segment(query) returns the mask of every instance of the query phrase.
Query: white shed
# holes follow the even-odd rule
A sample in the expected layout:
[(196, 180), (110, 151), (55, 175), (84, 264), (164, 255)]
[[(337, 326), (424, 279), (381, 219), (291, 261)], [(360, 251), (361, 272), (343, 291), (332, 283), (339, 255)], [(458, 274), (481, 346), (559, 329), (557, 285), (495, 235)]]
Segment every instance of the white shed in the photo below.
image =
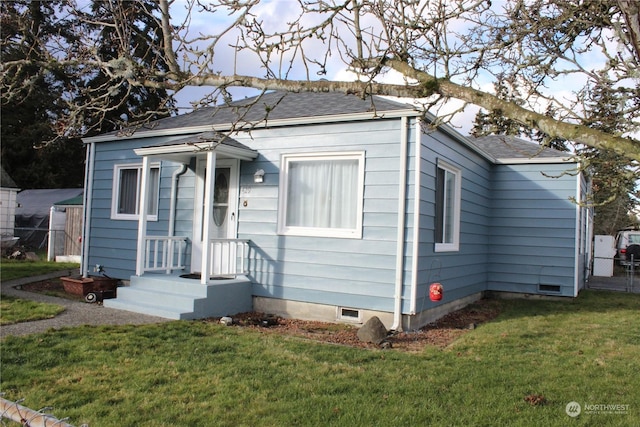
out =
[(17, 242), (18, 238), (14, 237), (15, 215), (17, 204), (17, 200), (16, 196), (19, 190), (17, 185), (1, 166), (0, 167), (0, 232), (3, 249), (11, 246)]

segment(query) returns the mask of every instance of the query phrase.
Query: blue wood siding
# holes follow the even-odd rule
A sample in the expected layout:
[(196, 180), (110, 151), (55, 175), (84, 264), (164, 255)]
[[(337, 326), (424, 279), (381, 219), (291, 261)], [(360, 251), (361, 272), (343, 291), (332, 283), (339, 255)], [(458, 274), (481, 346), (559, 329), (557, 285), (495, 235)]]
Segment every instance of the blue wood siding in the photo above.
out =
[(577, 205), (569, 199), (577, 196), (577, 176), (562, 174), (573, 166), (564, 164), (546, 165), (529, 164), (525, 165), (496, 165), (493, 176), (492, 211), (490, 233), (491, 239), (490, 249), (488, 290), (534, 293), (550, 293), (540, 290), (540, 285), (558, 286), (560, 295), (573, 296), (576, 265), (576, 219)]
[[(568, 199), (577, 196), (578, 177), (561, 174), (571, 166), (533, 164), (495, 165), (445, 132), (437, 131), (424, 134), (416, 142), (415, 119), (409, 120), (409, 129), (402, 129), (401, 119), (379, 119), (365, 122), (349, 122), (253, 130), (250, 135), (233, 135), (235, 139), (259, 153), (257, 160), (240, 162), (240, 181), (237, 222), (239, 238), (251, 240), (250, 273), (254, 295), (258, 296), (390, 312), (394, 311), (399, 188), (404, 172), (406, 181), (402, 310), (404, 314), (415, 313), (486, 290), (539, 293), (539, 284), (560, 286), (560, 295), (573, 295), (576, 275), (584, 266), (576, 263), (577, 243), (585, 247), (585, 240), (576, 237), (576, 228), (589, 219)], [(290, 236), (277, 234), (280, 169), (281, 154), (286, 153), (365, 151), (365, 171), (362, 239)], [(96, 144), (88, 265), (102, 264), (110, 276), (125, 279), (135, 274), (137, 220), (111, 220), (111, 208), (114, 164), (141, 163), (133, 148), (169, 143), (170, 137), (145, 140), (136, 139)], [(435, 253), (435, 177), (437, 161), (444, 161), (462, 171), (459, 251)], [(195, 158), (179, 180), (175, 226), (175, 235), (192, 236), (195, 187)], [(172, 175), (181, 165), (166, 161), (161, 163), (158, 221), (148, 221), (148, 234), (167, 235)], [(445, 289), (443, 302), (433, 304), (427, 296), (431, 282), (441, 282)], [(401, 132), (408, 132), (407, 171), (400, 171)], [(259, 169), (265, 170), (264, 182), (255, 185), (252, 174)], [(189, 270), (190, 254), (188, 250), (185, 259)]]
[[(252, 240), (251, 277), (254, 283), (254, 295), (268, 297), (357, 308), (393, 311), (396, 253), (401, 127), (401, 120), (395, 119), (270, 129), (253, 131), (250, 139), (237, 139), (261, 153), (255, 161), (241, 163), (238, 236)], [(291, 153), (365, 150), (365, 179), (362, 239), (349, 239), (277, 235), (279, 176), (281, 153)], [(264, 184), (253, 184), (253, 173), (258, 169), (265, 169)]]
[[(480, 292), (486, 289), (491, 207), (491, 164), (485, 159), (441, 131), (422, 135), (420, 166), (420, 182), (421, 188), (420, 217), (419, 258), (417, 275), (416, 312)], [(452, 252), (435, 252), (435, 182), (436, 166), (439, 159), (461, 170), (461, 189), (459, 250)], [(431, 302), (428, 297), (429, 285), (434, 282), (440, 282), (444, 288), (444, 299), (437, 303)]]
[[(90, 273), (96, 264), (104, 266), (106, 274), (113, 278), (127, 279), (135, 273), (138, 220), (111, 220), (112, 193), (114, 166), (118, 164), (141, 164), (142, 159), (134, 153), (133, 149), (148, 145), (150, 141), (134, 139), (114, 142), (97, 143), (95, 150), (95, 162), (90, 223), (88, 264)], [(172, 181), (172, 174), (181, 165), (170, 162), (162, 162), (160, 166), (160, 191), (157, 221), (148, 221), (148, 234), (167, 235)], [(187, 216), (186, 211), (189, 207), (187, 200), (194, 195), (188, 193), (188, 186), (180, 189), (182, 200), (177, 215), (180, 219), (176, 223), (176, 234), (180, 234), (185, 229), (184, 217), (193, 218), (192, 210)], [(167, 142), (169, 138), (161, 138), (153, 142)], [(181, 179), (188, 182), (188, 178)], [(189, 236), (191, 231), (189, 224)]]

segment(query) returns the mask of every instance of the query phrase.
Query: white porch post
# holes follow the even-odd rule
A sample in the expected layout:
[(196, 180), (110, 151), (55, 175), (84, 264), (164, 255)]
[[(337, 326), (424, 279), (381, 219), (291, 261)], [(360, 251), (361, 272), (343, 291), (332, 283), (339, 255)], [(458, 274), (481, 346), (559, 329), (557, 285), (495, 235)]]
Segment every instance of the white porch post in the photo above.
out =
[(147, 213), (149, 198), (149, 192), (148, 187), (150, 171), (150, 164), (148, 156), (143, 156), (143, 160), (141, 172), (141, 181), (139, 199), (138, 216), (139, 214), (137, 243), (136, 266), (136, 276), (142, 276), (144, 268), (145, 246), (145, 239), (147, 232)]
[(209, 266), (210, 268), (209, 260), (211, 256), (211, 248), (210, 244), (211, 230), (211, 222), (213, 206), (214, 187), (215, 181), (216, 153), (215, 151), (207, 151), (205, 182), (204, 204), (203, 221), (203, 240), (202, 253), (201, 276), (201, 284), (206, 285), (210, 275)]

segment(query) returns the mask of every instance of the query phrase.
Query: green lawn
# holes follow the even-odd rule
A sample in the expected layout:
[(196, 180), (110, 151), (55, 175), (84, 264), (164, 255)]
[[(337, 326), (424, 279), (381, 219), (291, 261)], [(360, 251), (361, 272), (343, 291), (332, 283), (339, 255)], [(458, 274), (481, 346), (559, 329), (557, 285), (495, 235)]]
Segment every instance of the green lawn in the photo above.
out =
[(79, 268), (79, 264), (75, 263), (59, 263), (43, 261), (34, 261), (16, 260), (2, 259), (0, 262), (0, 280), (4, 281), (27, 277), (31, 277), (57, 271), (77, 269)]
[[(428, 348), (418, 355), (392, 350), (367, 350), (315, 343), (295, 338), (199, 321), (178, 321), (156, 325), (71, 328), (27, 337), (8, 337), (2, 344), (1, 388), (7, 399), (25, 398), (24, 405), (34, 408), (53, 406), (56, 417), (69, 417), (69, 424), (100, 426), (325, 426), (418, 426), (441, 425), (480, 426), (621, 426), (640, 425), (640, 295), (587, 291), (574, 301), (556, 302), (523, 300), (503, 301), (503, 315), (469, 332), (446, 349)], [(577, 418), (569, 417), (564, 409), (572, 400), (581, 404), (582, 412)]]
[[(41, 303), (24, 300), (5, 295), (0, 295), (0, 325), (5, 325), (22, 322), (51, 318), (64, 311), (64, 307), (58, 305)], [(52, 272), (79, 268), (77, 263), (58, 263), (42, 261), (36, 261), (14, 260), (2, 259), (0, 262), (0, 280), (4, 281), (27, 277), (32, 277)]]
[(32, 301), (20, 299), (12, 296), (2, 295), (0, 302), (0, 325), (5, 325), (22, 322), (38, 320), (52, 318), (64, 311), (64, 307), (54, 304), (40, 303)]

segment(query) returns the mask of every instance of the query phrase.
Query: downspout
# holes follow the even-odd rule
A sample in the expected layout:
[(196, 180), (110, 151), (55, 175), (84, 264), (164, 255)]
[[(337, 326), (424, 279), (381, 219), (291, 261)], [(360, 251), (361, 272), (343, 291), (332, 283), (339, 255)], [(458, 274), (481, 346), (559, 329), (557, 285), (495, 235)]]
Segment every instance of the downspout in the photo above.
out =
[(583, 203), (582, 192), (583, 192), (582, 181), (582, 174), (578, 173), (576, 176), (576, 213), (575, 238), (574, 278), (574, 284), (573, 297), (577, 297), (579, 290), (579, 283), (580, 279), (584, 279), (584, 266), (583, 264), (581, 270), (581, 261), (585, 262), (583, 255), (580, 250), (583, 236), (582, 229), (586, 226), (583, 223), (582, 208), (581, 204)]
[(407, 134), (408, 132), (408, 118), (404, 115), (401, 119), (400, 164), (399, 188), (398, 195), (397, 243), (396, 250), (396, 254), (394, 304), (394, 322), (390, 330), (402, 330), (402, 298), (404, 271), (404, 258), (406, 202), (407, 166), (408, 140)]
[(182, 164), (181, 168), (175, 170), (172, 176), (171, 198), (170, 201), (169, 223), (168, 236), (173, 237), (175, 233), (175, 220), (176, 214), (177, 196), (177, 192), (178, 184), (180, 176), (184, 174), (187, 170), (187, 164)]
[(86, 155), (85, 180), (85, 186), (83, 199), (83, 221), (84, 223), (82, 237), (81, 264), (80, 271), (83, 277), (87, 277), (88, 275), (89, 238), (90, 227), (91, 225), (90, 221), (92, 206), (92, 193), (94, 173), (95, 169), (94, 165), (95, 157), (95, 144), (93, 142), (89, 144)]
[(54, 260), (55, 252), (56, 233), (57, 234), (53, 228), (53, 221), (55, 209), (55, 205), (50, 207), (49, 216), (48, 238), (47, 261), (51, 262)]
[(421, 179), (422, 133), (421, 119), (417, 117), (415, 128), (415, 152), (414, 156), (416, 160), (414, 176), (415, 185), (414, 186), (414, 210), (412, 261), (412, 270), (411, 293), (410, 314), (416, 314), (418, 284), (419, 253), (421, 214), (420, 208), (422, 195), (421, 190)]

